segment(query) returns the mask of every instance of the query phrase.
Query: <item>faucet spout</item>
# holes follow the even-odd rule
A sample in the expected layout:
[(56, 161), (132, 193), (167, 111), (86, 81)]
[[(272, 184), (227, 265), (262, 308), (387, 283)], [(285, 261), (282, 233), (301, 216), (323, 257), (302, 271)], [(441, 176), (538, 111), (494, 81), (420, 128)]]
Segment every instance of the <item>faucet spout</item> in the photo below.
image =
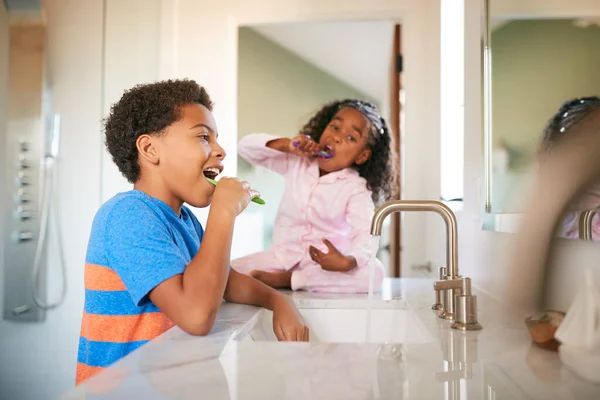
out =
[(460, 276), (458, 269), (458, 255), (457, 224), (456, 216), (451, 209), (442, 202), (429, 200), (395, 200), (384, 204), (376, 210), (372, 220), (371, 235), (380, 236), (384, 220), (388, 215), (398, 212), (434, 212), (442, 217), (446, 226), (446, 267), (441, 267), (439, 280), (434, 282), (434, 289), (436, 296), (436, 301), (432, 307), (433, 310), (440, 311), (437, 317), (449, 320), (454, 320), (453, 329), (466, 330), (478, 330), (482, 328), (477, 319), (477, 309), (476, 296), (471, 293), (471, 282), (469, 278)]
[(599, 210), (597, 209), (591, 209), (593, 210), (588, 210), (581, 213), (579, 219), (579, 239), (586, 240), (593, 240), (593, 226), (592, 222), (594, 217)]
[(397, 200), (387, 202), (378, 208), (373, 216), (371, 228), (371, 235), (376, 236), (380, 236), (385, 218), (389, 215), (396, 212), (434, 212), (442, 217), (446, 226), (446, 261), (449, 280), (459, 276), (458, 267), (458, 257), (457, 224), (456, 217), (452, 210), (442, 202), (430, 200)]

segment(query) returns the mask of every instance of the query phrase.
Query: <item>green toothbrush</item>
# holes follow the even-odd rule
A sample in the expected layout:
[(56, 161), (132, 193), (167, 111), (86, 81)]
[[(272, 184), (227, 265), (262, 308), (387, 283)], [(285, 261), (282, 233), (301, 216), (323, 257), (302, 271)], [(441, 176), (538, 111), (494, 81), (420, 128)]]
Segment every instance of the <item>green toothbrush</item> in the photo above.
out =
[[(251, 201), (264, 206), (265, 202), (263, 199), (259, 198), (253, 198)], [(217, 185), (217, 181), (214, 180), (210, 178), (206, 177), (205, 177), (211, 184), (216, 185)]]

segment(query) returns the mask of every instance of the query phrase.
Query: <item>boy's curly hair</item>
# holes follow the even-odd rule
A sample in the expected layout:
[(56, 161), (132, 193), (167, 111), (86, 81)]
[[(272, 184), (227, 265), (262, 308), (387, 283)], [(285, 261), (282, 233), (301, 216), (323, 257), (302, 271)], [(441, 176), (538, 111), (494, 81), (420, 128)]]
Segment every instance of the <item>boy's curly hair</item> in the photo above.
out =
[(372, 198), (375, 203), (383, 202), (395, 197), (397, 190), (397, 182), (394, 165), (394, 155), (392, 151), (392, 139), (386, 122), (379, 114), (375, 106), (369, 102), (351, 99), (346, 99), (329, 103), (319, 110), (301, 129), (299, 134), (310, 136), (315, 142), (319, 142), (322, 134), (327, 126), (341, 108), (352, 108), (361, 112), (371, 122), (368, 145), (372, 152), (371, 156), (364, 164), (354, 166), (362, 177), (367, 180), (367, 188), (372, 191)]
[(130, 183), (134, 183), (140, 178), (140, 169), (136, 144), (137, 139), (144, 134), (162, 135), (166, 128), (181, 118), (181, 107), (190, 104), (199, 104), (212, 111), (213, 104), (205, 89), (192, 80), (186, 79), (182, 80), (170, 80), (147, 84), (138, 85), (126, 91), (118, 102), (112, 105), (109, 116), (104, 120), (106, 147), (120, 171)]

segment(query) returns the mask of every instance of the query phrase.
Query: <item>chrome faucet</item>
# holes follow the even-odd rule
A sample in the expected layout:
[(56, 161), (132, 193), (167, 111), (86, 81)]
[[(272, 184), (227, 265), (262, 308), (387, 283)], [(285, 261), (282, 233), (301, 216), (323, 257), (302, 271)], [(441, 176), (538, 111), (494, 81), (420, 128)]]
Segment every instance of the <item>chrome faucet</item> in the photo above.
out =
[[(455, 320), (453, 328), (462, 330), (481, 329), (481, 325), (478, 324), (476, 315), (476, 297), (471, 294), (470, 279), (461, 277), (458, 270), (458, 257), (457, 224), (456, 217), (452, 210), (442, 202), (429, 200), (394, 200), (384, 204), (376, 210), (372, 220), (371, 235), (380, 237), (384, 219), (389, 215), (396, 212), (434, 212), (441, 216), (444, 220), (446, 227), (446, 266), (440, 268), (439, 280), (434, 282), (434, 287), (436, 299), (432, 309), (441, 311), (438, 317), (449, 320)], [(456, 302), (462, 308), (456, 312)]]
[(581, 212), (579, 219), (579, 239), (586, 240), (590, 241), (593, 240), (593, 230), (592, 225), (593, 219), (596, 214), (599, 210), (597, 209), (591, 209), (593, 210), (588, 210)]

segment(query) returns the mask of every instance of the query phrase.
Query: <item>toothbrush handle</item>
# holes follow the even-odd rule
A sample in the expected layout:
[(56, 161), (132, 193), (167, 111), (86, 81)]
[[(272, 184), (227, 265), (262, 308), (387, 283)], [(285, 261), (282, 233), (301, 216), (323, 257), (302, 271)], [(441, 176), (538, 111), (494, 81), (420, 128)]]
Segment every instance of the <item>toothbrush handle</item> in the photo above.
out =
[[(330, 154), (322, 150), (319, 150), (316, 154), (325, 158), (330, 158), (331, 156)], [(294, 147), (298, 147), (300, 143), (297, 141), (292, 142), (292, 143)]]
[[(253, 198), (251, 201), (258, 204), (263, 205), (265, 205), (266, 204), (264, 200), (263, 199), (259, 197), (260, 198)], [(206, 177), (205, 177), (210, 183), (216, 186), (218, 182), (210, 178)]]

